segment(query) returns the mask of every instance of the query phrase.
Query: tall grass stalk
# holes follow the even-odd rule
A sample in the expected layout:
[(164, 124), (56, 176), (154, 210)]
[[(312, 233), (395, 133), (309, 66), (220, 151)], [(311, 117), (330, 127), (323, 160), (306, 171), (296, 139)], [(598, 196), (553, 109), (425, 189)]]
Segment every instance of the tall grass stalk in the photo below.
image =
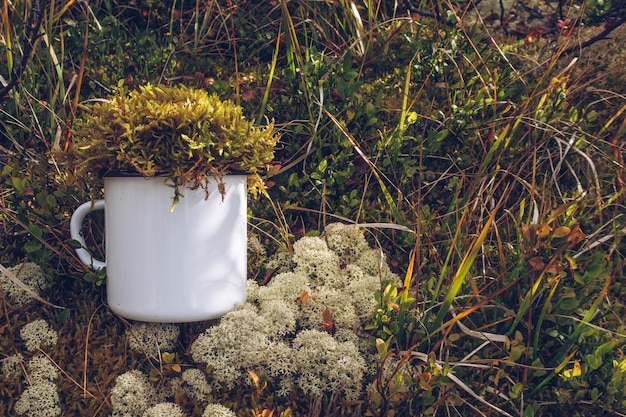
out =
[(280, 48), (282, 31), (279, 27), (279, 30), (276, 39), (275, 47), (273, 55), (269, 73), (266, 87), (263, 96), (258, 115), (256, 121), (257, 125), (261, 125), (262, 121), (270, 94), (272, 82), (274, 78), (274, 74), (276, 69)]
[(349, 141), (352, 146), (357, 153), (366, 163), (370, 168), (372, 173), (377, 180), (384, 197), (397, 223), (403, 226), (410, 228), (410, 224), (405, 219), (398, 208), (381, 175), (379, 168), (375, 165), (361, 148), (356, 139), (339, 121), (338, 119), (327, 110), (323, 109), (326, 114), (336, 126)]
[[(446, 315), (448, 315), (451, 306), (458, 294), (470, 270), (473, 266), (476, 258), (490, 230), (494, 220), (496, 213), (502, 202), (502, 198), (495, 207), (486, 222), (477, 238), (473, 242), (470, 249), (465, 254), (444, 297), (441, 305), (438, 310), (437, 314), (431, 323), (429, 323), (429, 334), (434, 334), (441, 330), (441, 325)], [(452, 245), (450, 251), (454, 250)]]
[(2, 25), (4, 29), (4, 40), (6, 51), (7, 68), (9, 77), (11, 79), (13, 71), (13, 66), (14, 46), (12, 40), (11, 25), (10, 21), (9, 14), (8, 0), (3, 0), (2, 5)]

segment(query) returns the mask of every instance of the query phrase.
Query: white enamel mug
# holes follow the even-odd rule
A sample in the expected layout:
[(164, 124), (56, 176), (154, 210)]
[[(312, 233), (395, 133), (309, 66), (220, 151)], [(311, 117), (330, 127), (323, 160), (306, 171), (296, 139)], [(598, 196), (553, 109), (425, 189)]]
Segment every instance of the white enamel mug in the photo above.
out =
[[(76, 251), (83, 263), (96, 270), (106, 267), (107, 301), (112, 311), (125, 318), (150, 322), (190, 322), (218, 318), (232, 310), (235, 304), (246, 302), (247, 250), (247, 225), (246, 221), (247, 195), (245, 175), (229, 175), (222, 178), (223, 194), (218, 188), (217, 178), (209, 180), (208, 199), (204, 189), (182, 189), (180, 201), (170, 213), (175, 189), (164, 182), (164, 178), (123, 177), (104, 177), (105, 200), (83, 203), (72, 215), (70, 228), (72, 238), (83, 246)], [(105, 260), (93, 259), (81, 234), (82, 223), (88, 212), (100, 209), (105, 210)]]

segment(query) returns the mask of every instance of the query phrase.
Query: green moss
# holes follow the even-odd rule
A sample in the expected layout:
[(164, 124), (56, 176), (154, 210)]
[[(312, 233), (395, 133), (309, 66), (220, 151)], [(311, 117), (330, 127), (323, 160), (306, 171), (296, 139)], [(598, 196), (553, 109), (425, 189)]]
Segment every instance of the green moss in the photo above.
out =
[(256, 127), (244, 117), (241, 107), (228, 100), (222, 102), (217, 95), (209, 95), (206, 91), (184, 86), (157, 86), (149, 84), (129, 93), (123, 89), (108, 100), (93, 101), (84, 106), (85, 115), (75, 123), (73, 133), (73, 159), (79, 173), (100, 176), (111, 172), (130, 171), (149, 177), (160, 175), (171, 179), (176, 187), (189, 182), (197, 187), (203, 185), (211, 174), (219, 176), (236, 171), (256, 173), (272, 161), (274, 148), (278, 140), (271, 123), (264, 127)]

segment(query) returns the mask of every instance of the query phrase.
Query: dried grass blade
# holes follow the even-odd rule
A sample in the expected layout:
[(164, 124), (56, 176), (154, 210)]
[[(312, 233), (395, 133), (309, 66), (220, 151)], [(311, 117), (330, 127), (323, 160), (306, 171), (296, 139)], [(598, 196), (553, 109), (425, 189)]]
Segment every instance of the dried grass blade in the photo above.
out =
[(0, 271), (25, 292), (31, 297), (44, 304), (54, 308), (61, 309), (65, 309), (65, 307), (59, 306), (49, 302), (40, 297), (38, 294), (26, 285), (14, 274), (1, 264), (0, 265)]
[[(429, 327), (429, 333), (433, 334), (441, 330), (442, 325), (444, 318), (448, 313), (451, 306), (467, 276), (467, 275), (475, 260), (490, 229), (502, 200), (501, 198), (487, 220), (479, 235), (473, 243), (470, 250), (465, 255), (456, 273), (448, 291), (445, 296), (443, 302), (438, 311), (437, 315)], [(507, 194), (504, 192), (503, 196)]]

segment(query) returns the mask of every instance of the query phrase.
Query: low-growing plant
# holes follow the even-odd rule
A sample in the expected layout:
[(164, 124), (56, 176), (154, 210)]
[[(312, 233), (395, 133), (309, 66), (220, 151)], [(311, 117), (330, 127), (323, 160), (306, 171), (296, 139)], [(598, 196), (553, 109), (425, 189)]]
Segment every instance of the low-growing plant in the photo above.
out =
[(77, 165), (77, 174), (86, 173), (92, 176), (129, 172), (133, 172), (147, 177), (162, 176), (170, 180), (176, 188), (189, 184), (195, 187), (205, 186), (211, 176), (220, 177), (230, 172), (244, 172), (255, 174), (272, 161), (278, 137), (271, 124), (264, 128), (256, 127), (243, 116), (242, 108), (229, 101), (224, 101), (202, 90), (181, 86), (172, 87), (147, 85), (129, 93), (122, 89), (108, 100), (91, 102), (85, 106), (85, 117), (75, 121), (73, 128), (73, 158)]

